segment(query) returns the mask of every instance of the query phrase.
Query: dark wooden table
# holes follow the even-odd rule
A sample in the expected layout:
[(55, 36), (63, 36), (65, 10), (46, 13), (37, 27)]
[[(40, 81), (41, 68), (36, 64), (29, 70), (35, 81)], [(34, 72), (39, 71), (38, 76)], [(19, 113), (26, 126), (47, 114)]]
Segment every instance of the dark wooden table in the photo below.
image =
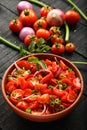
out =
[[(1, 85), (0, 88), (0, 130), (15, 130), (40, 129), (52, 129), (52, 128), (56, 130), (87, 130), (87, 65), (76, 65), (81, 72), (83, 76), (84, 82), (84, 90), (83, 97), (81, 101), (76, 108), (70, 114), (63, 118), (59, 120), (53, 121), (55, 122), (43, 123), (37, 123), (29, 121), (26, 120), (20, 117), (9, 108), (9, 106), (8, 106), (3, 98), (1, 91)], [(8, 25), (9, 21), (14, 18), (17, 18), (18, 16), (17, 8), (16, 7), (18, 3), (21, 0), (0, 0), (0, 35), (9, 41), (15, 43), (13, 44), (19, 45), (23, 44), (16, 35), (15, 35), (9, 30)], [(75, 61), (87, 61), (87, 21), (85, 21), (82, 17), (80, 21), (75, 27), (70, 28), (70, 41), (72, 41), (76, 46), (76, 50), (73, 54), (69, 55), (64, 54), (63, 56), (70, 60)], [(9, 66), (10, 64), (16, 60), (21, 57), (20, 53), (16, 51), (11, 48), (6, 46), (0, 42), (0, 82), (2, 81), (2, 77), (5, 71)], [(52, 6), (56, 8), (59, 8), (63, 10), (64, 11), (71, 8), (72, 7), (65, 2), (67, 0), (42, 0), (40, 1), (46, 2)], [(86, 15), (87, 13), (87, 2), (86, 0), (80, 1), (82, 0), (73, 0), (83, 11)], [(39, 17), (39, 11), (40, 7), (33, 5)]]

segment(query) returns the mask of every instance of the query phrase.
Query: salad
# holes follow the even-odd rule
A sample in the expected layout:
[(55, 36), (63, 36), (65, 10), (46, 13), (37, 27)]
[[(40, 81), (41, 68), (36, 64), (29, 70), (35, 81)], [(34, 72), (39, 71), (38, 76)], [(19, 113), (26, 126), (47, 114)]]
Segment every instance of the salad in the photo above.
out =
[(55, 60), (53, 60), (53, 61), (49, 59), (41, 60), (37, 57), (33, 55), (31, 56), (30, 56), (26, 59), (22, 59), (14, 63), (15, 67), (12, 71), (12, 72), (8, 74), (8, 78), (7, 82), (5, 86), (6, 94), (11, 103), (14, 104), (17, 108), (30, 114), (37, 115), (46, 115), (51, 114), (62, 111), (70, 106), (76, 99), (81, 89), (81, 85), (79, 77), (77, 77), (73, 69), (66, 65), (63, 60), (58, 60), (55, 56)]

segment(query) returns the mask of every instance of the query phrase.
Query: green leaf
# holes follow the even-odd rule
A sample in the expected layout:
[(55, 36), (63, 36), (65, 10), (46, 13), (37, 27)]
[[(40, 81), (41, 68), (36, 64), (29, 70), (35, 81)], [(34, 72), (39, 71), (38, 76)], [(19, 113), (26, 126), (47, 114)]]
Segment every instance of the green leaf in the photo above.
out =
[(28, 62), (32, 62), (36, 64), (37, 66), (40, 65), (44, 70), (46, 67), (46, 65), (43, 60), (40, 60), (36, 57), (32, 57), (34, 58), (28, 58)]
[(36, 42), (34, 41), (32, 41), (28, 47), (28, 51), (32, 53), (36, 51), (35, 50)]

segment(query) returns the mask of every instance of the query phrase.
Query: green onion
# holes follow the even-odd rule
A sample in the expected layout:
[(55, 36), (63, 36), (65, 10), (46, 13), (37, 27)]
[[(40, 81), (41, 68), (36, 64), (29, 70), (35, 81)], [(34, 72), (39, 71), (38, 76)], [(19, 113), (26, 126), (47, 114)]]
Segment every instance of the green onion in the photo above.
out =
[(37, 6), (42, 6), (47, 7), (48, 5), (44, 3), (37, 0), (28, 0), (29, 2), (39, 5)]
[(16, 50), (21, 52), (22, 55), (27, 55), (31, 53), (27, 51), (22, 47), (18, 46), (8, 41), (2, 37), (0, 35), (0, 42), (1, 42), (10, 47)]
[(68, 22), (64, 22), (65, 28), (65, 32), (66, 30), (65, 35), (65, 42), (69, 42), (69, 35), (70, 37), (69, 33), (70, 35), (69, 27), (67, 23)]
[(31, 113), (31, 109), (29, 108), (28, 107), (25, 111), (25, 112), (30, 113)]

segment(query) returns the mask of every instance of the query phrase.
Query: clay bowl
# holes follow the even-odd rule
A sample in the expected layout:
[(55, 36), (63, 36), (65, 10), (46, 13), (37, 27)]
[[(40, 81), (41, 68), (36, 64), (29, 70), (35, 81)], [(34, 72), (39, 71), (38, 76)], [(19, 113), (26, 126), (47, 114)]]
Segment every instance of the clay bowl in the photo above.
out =
[[(9, 67), (4, 74), (2, 80), (2, 93), (5, 100), (8, 105), (9, 106), (11, 107), (14, 112), (15, 112), (20, 116), (28, 120), (36, 122), (48, 122), (56, 120), (62, 118), (70, 113), (78, 104), (83, 94), (84, 85), (83, 84), (83, 78), (80, 72), (76, 66), (68, 60), (60, 56), (59, 56), (52, 54), (46, 53), (43, 53), (39, 54), (33, 54), (40, 59), (44, 59), (42, 60), (46, 59), (55, 60), (54, 56), (55, 57), (56, 57), (57, 60), (61, 60), (59, 59), (63, 60), (66, 65), (73, 69), (76, 74), (77, 77), (79, 77), (81, 84), (81, 89), (76, 99), (70, 106), (63, 110), (62, 111), (47, 115), (33, 115), (25, 112), (21, 110), (14, 105), (10, 102), (6, 95), (5, 86), (7, 82), (7, 76), (15, 67), (14, 63), (9, 66)], [(18, 61), (24, 59), (26, 59), (30, 56), (26, 56), (24, 57), (23, 57), (17, 60)]]

